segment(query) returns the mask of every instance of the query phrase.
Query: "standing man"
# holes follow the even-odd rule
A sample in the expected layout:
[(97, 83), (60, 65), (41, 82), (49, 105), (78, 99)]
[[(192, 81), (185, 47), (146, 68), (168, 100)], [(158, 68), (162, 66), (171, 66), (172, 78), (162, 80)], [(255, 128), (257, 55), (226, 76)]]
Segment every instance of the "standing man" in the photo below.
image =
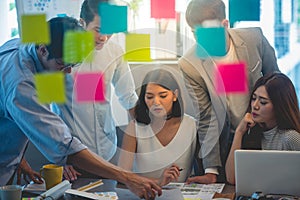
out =
[(179, 60), (179, 64), (186, 80), (187, 85), (191, 93), (199, 107), (200, 112), (198, 118), (198, 132), (199, 142), (201, 149), (198, 158), (198, 163), (203, 171), (197, 176), (189, 179), (188, 182), (213, 183), (217, 181), (226, 181), (225, 177), (224, 168), (234, 131), (244, 115), (246, 111), (249, 99), (249, 93), (241, 94), (230, 94), (226, 96), (218, 96), (215, 92), (214, 78), (213, 73), (217, 63), (233, 63), (241, 61), (246, 62), (249, 81), (249, 88), (252, 89), (257, 79), (264, 75), (274, 71), (279, 71), (274, 50), (270, 45), (262, 33), (260, 28), (229, 29), (229, 22), (226, 18), (225, 13), (225, 3), (221, 0), (192, 0), (189, 4), (186, 11), (186, 20), (191, 29), (195, 30), (196, 26), (201, 26), (209, 24), (213, 21), (215, 26), (216, 22), (225, 28), (226, 48), (226, 55), (222, 57), (213, 57), (202, 59), (196, 57), (196, 44)]
[[(99, 3), (107, 2), (107, 0), (84, 0), (81, 7), (80, 16), (80, 23), (85, 30), (93, 33), (95, 42), (95, 48), (93, 52), (93, 60), (84, 62), (73, 70), (71, 74), (67, 76), (67, 103), (63, 104), (57, 105), (56, 110), (58, 107), (61, 116), (71, 130), (72, 135), (77, 137), (92, 151), (106, 160), (116, 164), (112, 159), (116, 153), (117, 147), (117, 141), (116, 126), (112, 112), (112, 92), (114, 91), (121, 105), (133, 116), (133, 110), (138, 98), (135, 91), (135, 85), (128, 63), (122, 59), (124, 52), (120, 45), (110, 40), (111, 35), (104, 35), (100, 33), (101, 27), (101, 21), (98, 12)], [(105, 98), (104, 102), (100, 102), (77, 103), (75, 97), (75, 73), (98, 72), (103, 73), (105, 81)], [(76, 173), (71, 166), (66, 168), (64, 174), (67, 179), (72, 180), (76, 179), (79, 174), (89, 176), (87, 172)]]
[(82, 30), (76, 19), (65, 17), (60, 18), (54, 18), (49, 21), (51, 40), (50, 45), (21, 45), (19, 39), (10, 40), (0, 47), (0, 137), (2, 144), (0, 147), (0, 185), (5, 185), (12, 179), (23, 157), (28, 141), (31, 141), (50, 162), (60, 165), (64, 165), (68, 161), (78, 168), (83, 169), (91, 173), (108, 178), (114, 179), (125, 184), (134, 193), (139, 197), (147, 199), (154, 198), (157, 192), (161, 195), (161, 189), (155, 182), (151, 180), (126, 171), (104, 160), (92, 152), (75, 137), (72, 136), (68, 127), (59, 117), (50, 110), (50, 106), (38, 103), (36, 87), (34, 81), (34, 75), (38, 73), (54, 71), (59, 71), (70, 72), (73, 65), (65, 64), (63, 60), (62, 47), (65, 32), (68, 31)]

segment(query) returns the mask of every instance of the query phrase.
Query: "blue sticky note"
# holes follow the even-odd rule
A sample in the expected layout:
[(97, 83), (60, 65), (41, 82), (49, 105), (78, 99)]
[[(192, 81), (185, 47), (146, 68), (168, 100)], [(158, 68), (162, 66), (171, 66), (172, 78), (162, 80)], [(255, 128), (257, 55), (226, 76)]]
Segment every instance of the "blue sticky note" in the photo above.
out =
[(57, 14), (57, 17), (66, 17), (68, 15), (64, 13), (59, 13), (61, 14)]
[(107, 3), (103, 3), (99, 4), (100, 26), (100, 33), (103, 34), (111, 34), (121, 32), (127, 32), (127, 6), (120, 6), (114, 5)]
[(260, 0), (229, 0), (229, 19), (232, 25), (233, 23), (240, 21), (260, 21)]
[(201, 58), (206, 58), (211, 56), (213, 57), (224, 56), (226, 53), (226, 45), (225, 32), (225, 28), (223, 27), (217, 27), (207, 28), (197, 27), (195, 31), (197, 44), (196, 51), (196, 55)]

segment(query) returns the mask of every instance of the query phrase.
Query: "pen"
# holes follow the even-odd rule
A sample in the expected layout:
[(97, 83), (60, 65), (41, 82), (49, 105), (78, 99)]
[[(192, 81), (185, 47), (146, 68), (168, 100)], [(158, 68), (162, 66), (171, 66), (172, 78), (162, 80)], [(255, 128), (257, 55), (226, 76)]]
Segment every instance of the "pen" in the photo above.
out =
[(249, 128), (247, 132), (248, 136), (249, 135), (251, 131), (250, 128)]
[(184, 168), (180, 168), (179, 171), (182, 171), (183, 169)]
[(90, 183), (86, 185), (76, 189), (79, 191), (86, 191), (99, 186), (103, 184), (103, 183), (101, 179), (100, 180), (93, 182)]

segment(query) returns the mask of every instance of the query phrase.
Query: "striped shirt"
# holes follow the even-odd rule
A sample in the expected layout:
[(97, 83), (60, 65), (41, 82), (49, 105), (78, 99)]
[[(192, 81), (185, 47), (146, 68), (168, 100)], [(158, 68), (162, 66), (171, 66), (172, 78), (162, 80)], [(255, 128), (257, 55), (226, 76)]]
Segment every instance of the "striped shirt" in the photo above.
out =
[(263, 132), (262, 143), (262, 149), (267, 150), (283, 150), (300, 151), (300, 133), (294, 130), (280, 130), (276, 127), (272, 129), (265, 132)]

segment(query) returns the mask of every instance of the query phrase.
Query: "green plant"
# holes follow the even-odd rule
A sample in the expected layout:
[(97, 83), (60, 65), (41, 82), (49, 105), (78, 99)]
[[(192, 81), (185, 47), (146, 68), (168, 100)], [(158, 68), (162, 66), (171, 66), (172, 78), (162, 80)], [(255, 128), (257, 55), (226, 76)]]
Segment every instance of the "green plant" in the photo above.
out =
[(133, 27), (135, 30), (135, 24), (136, 18), (138, 15), (139, 10), (140, 6), (140, 3), (144, 0), (123, 0), (128, 6), (130, 10), (131, 8), (132, 12), (133, 23)]

